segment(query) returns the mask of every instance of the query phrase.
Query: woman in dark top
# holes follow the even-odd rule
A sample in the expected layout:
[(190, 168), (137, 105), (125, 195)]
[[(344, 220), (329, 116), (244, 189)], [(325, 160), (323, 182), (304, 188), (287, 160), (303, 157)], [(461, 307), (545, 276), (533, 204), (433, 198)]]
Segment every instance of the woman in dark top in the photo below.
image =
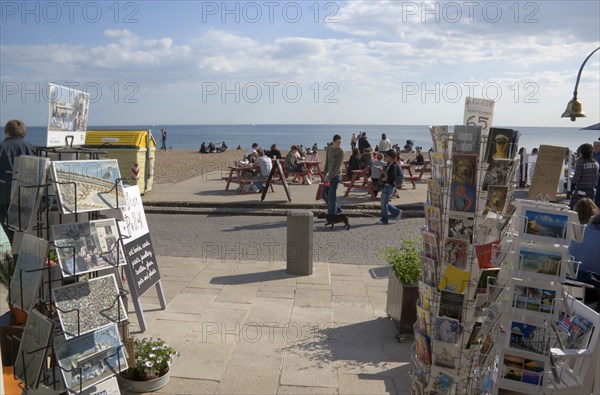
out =
[(420, 166), (423, 165), (424, 165), (425, 161), (424, 157), (420, 149), (421, 148), (416, 148), (416, 156), (415, 160), (411, 161), (411, 164)]
[(361, 160), (361, 158), (360, 153), (358, 148), (354, 148), (352, 152), (352, 156), (349, 158), (347, 170), (348, 177), (351, 179), (353, 174), (353, 170), (360, 170)]
[(591, 144), (582, 144), (577, 151), (576, 161), (574, 174), (572, 179), (573, 191), (569, 206), (572, 209), (581, 197), (587, 197), (594, 200), (595, 196), (595, 187), (597, 182), (599, 166), (593, 156), (593, 148)]
[(268, 156), (272, 158), (274, 157), (277, 159), (282, 159), (282, 155), (279, 149), (277, 144), (272, 144), (271, 148), (270, 146), (270, 151), (268, 152)]

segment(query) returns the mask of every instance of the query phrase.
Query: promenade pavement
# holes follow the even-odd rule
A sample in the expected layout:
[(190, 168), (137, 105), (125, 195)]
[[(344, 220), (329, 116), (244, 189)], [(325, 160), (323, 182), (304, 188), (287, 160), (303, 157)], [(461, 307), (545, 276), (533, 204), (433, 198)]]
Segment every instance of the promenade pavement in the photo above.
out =
[[(269, 259), (252, 260), (224, 254), (218, 259), (202, 250), (204, 242), (217, 243), (214, 238), (193, 238), (193, 224), (188, 221), (180, 234), (169, 236), (169, 231), (182, 217), (150, 214), (149, 221), (152, 236), (157, 248), (159, 267), (168, 304), (166, 310), (161, 310), (153, 289), (141, 298), (148, 326), (147, 331), (139, 336), (160, 336), (182, 353), (172, 366), (172, 382), (159, 393), (172, 394), (410, 394), (409, 375), (412, 337), (409, 333), (404, 343), (398, 343), (396, 328), (387, 317), (385, 310), (389, 267), (368, 263), (366, 257), (358, 264), (343, 264), (337, 260), (315, 261), (313, 275), (297, 276), (287, 274), (285, 261)], [(155, 185), (154, 190), (142, 198), (148, 213), (192, 212), (205, 207), (215, 213), (234, 207), (259, 215), (269, 211), (285, 213), (291, 208), (325, 209), (324, 203), (315, 201), (317, 185), (290, 184), (292, 203), (288, 202), (282, 186), (278, 182), (262, 204), (258, 193), (239, 194), (234, 183), (226, 192), (222, 173), (215, 172), (174, 184)], [(227, 217), (226, 223), (237, 229), (255, 230), (242, 236), (237, 231), (231, 240), (243, 243), (253, 233), (256, 241), (266, 236), (265, 230), (285, 238), (285, 224), (278, 219), (276, 225), (240, 223), (236, 217)], [(380, 201), (372, 201), (365, 191), (353, 191), (347, 198), (343, 197), (345, 190), (339, 187), (340, 202), (348, 211), (369, 212), (376, 216)], [(337, 242), (332, 234), (339, 235), (348, 243), (360, 238), (373, 247), (366, 225), (371, 225), (374, 219), (358, 220), (350, 231), (319, 232), (325, 243)], [(402, 191), (394, 203), (403, 207), (421, 209), (426, 194), (426, 181)], [(391, 239), (399, 240), (403, 229), (418, 229), (420, 220), (396, 221), (388, 227), (375, 227), (376, 232), (387, 228), (392, 234)], [(198, 217), (196, 225), (198, 232), (221, 234), (218, 218)], [(179, 236), (186, 247), (183, 253), (165, 241)], [(135, 314), (131, 311), (132, 331), (136, 328)]]

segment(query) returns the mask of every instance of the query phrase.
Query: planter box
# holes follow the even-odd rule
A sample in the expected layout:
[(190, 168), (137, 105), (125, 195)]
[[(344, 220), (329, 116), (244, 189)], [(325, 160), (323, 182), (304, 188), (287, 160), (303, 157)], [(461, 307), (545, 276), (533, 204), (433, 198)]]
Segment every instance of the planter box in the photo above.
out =
[(404, 285), (396, 276), (390, 267), (388, 278), (388, 290), (386, 306), (386, 310), (388, 314), (392, 319), (400, 333), (412, 333), (413, 329), (413, 325), (416, 321), (416, 306), (418, 299), (418, 285)]

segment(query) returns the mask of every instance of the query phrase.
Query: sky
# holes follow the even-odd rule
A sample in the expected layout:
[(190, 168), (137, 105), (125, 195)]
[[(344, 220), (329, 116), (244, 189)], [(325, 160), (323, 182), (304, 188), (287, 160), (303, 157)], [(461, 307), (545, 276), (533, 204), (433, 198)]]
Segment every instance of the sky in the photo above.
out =
[(29, 1), (4, 1), (0, 2), (0, 72), (1, 92), (0, 123), (17, 117), (30, 125), (46, 125), (48, 116), (48, 82), (71, 87), (90, 93), (90, 125), (220, 124), (379, 124), (424, 125), (463, 124), (464, 103), (468, 96), (495, 100), (494, 125), (584, 127), (600, 121), (600, 50), (585, 65), (578, 91), (587, 118), (579, 118), (575, 123), (560, 117), (572, 95), (577, 73), (585, 57), (600, 45), (600, 2), (596, 0), (581, 1), (259, 1)]

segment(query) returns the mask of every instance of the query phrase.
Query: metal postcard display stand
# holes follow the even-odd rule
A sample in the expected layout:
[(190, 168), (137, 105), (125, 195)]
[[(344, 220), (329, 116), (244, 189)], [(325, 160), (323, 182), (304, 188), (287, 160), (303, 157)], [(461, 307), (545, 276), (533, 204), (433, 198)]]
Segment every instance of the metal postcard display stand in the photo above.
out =
[[(34, 211), (35, 221), (27, 230), (19, 223), (15, 230), (41, 242), (45, 240), (46, 248), (36, 248), (40, 254), (33, 254), (29, 251), (20, 251), (13, 283), (9, 290), (9, 298), (16, 292), (13, 299), (29, 313), (28, 325), (38, 328), (46, 327), (50, 332), (42, 334), (26, 326), (21, 336), (11, 336), (13, 349), (20, 345), (16, 358), (15, 377), (20, 379), (22, 388), (25, 392), (43, 387), (73, 393), (77, 393), (128, 368), (123, 344), (118, 334), (124, 339), (129, 339), (126, 308), (122, 301), (128, 293), (124, 288), (118, 265), (123, 256), (121, 246), (125, 239), (117, 225), (110, 250), (99, 255), (105, 262), (115, 262), (98, 270), (78, 272), (75, 264), (76, 246), (62, 245), (47, 242), (51, 239), (50, 225), (82, 224), (80, 218), (86, 216), (84, 222), (99, 219), (102, 211), (79, 212), (76, 179), (61, 181), (54, 179), (42, 185), (17, 185), (18, 190), (36, 188), (41, 190)], [(81, 310), (77, 303), (77, 289), (80, 284), (91, 289), (92, 284), (114, 284), (108, 298), (105, 294), (102, 303), (107, 305), (99, 311)], [(151, 284), (156, 286), (162, 310), (167, 308), (157, 266), (154, 276), (145, 289), (141, 290), (132, 286), (131, 281), (136, 278), (128, 259), (124, 269), (129, 280), (136, 312), (142, 331), (147, 328), (138, 298)], [(39, 149), (39, 156), (61, 159), (66, 155), (77, 158), (84, 155), (93, 163), (102, 151), (88, 150), (67, 147), (63, 149)], [(56, 194), (63, 185), (68, 185), (74, 192), (74, 209), (67, 214), (56, 210)], [(58, 265), (52, 267), (47, 257), (48, 245), (63, 256), (71, 257), (74, 271), (66, 276)], [(112, 193), (117, 208), (125, 203), (119, 195), (121, 179), (119, 178), (101, 194), (108, 198)], [(80, 349), (80, 353), (72, 354), (77, 347), (84, 347), (91, 342), (95, 343), (94, 350)], [(94, 313), (104, 320), (103, 324), (87, 322)], [(67, 294), (67, 304), (59, 304), (55, 297)], [(49, 354), (51, 363), (31, 364), (32, 360), (44, 360)], [(21, 203), (16, 205), (20, 219)], [(148, 234), (145, 248), (151, 243)], [(28, 289), (30, 284), (24, 281), (32, 281), (33, 289)], [(37, 341), (48, 335), (48, 341)], [(96, 293), (90, 293), (88, 297), (93, 299)], [(32, 325), (35, 317), (38, 324)], [(93, 367), (104, 366), (100, 370)], [(60, 324), (54, 325), (57, 320)]]
[[(419, 281), (419, 298), (411, 372), (412, 394), (494, 394), (516, 391), (520, 393), (590, 393), (598, 390), (598, 379), (594, 385), (594, 373), (598, 366), (598, 344), (600, 319), (598, 315), (566, 293), (562, 284), (575, 264), (568, 255), (567, 246), (572, 239), (581, 240), (581, 231), (576, 214), (563, 205), (537, 201), (510, 200), (514, 186), (518, 132), (504, 129), (515, 138), (510, 154), (502, 159), (492, 156), (495, 129), (485, 136), (472, 127), (457, 125), (450, 134), (447, 127), (431, 127), (435, 150), (432, 154), (432, 180), (428, 181), (427, 202), (425, 206), (426, 225), (423, 231), (422, 271)], [(573, 339), (562, 328), (574, 328), (587, 335)]]

